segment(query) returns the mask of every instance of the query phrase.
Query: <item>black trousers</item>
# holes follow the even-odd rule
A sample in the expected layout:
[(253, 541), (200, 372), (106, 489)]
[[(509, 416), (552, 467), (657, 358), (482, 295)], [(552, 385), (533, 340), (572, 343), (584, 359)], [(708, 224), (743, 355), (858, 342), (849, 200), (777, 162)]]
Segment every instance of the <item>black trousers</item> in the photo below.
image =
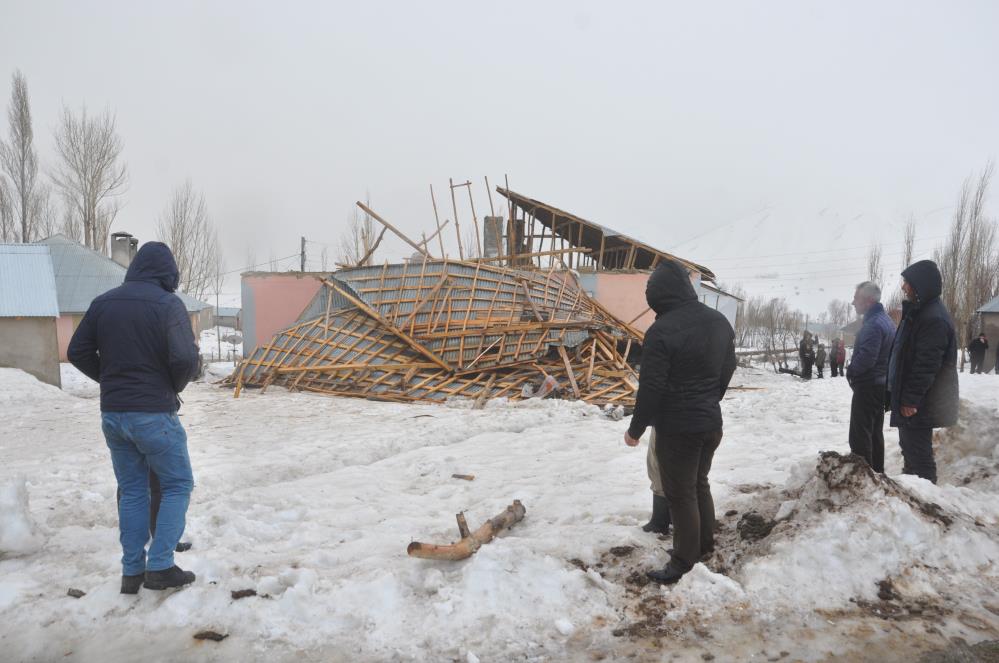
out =
[(982, 373), (982, 369), (984, 364), (984, 356), (981, 357), (971, 356), (970, 361), (971, 366), (970, 371), (973, 374), (978, 373)]
[(819, 378), (823, 378), (823, 370), (824, 364), (825, 363), (816, 361), (815, 366), (817, 373), (817, 377)]
[(937, 471), (932, 444), (932, 438), (933, 428), (911, 428), (903, 426), (898, 429), (901, 449), (903, 457), (903, 474), (912, 474), (928, 480), (935, 484), (937, 480)]
[(839, 373), (839, 366), (835, 359), (830, 360), (830, 369), (831, 377), (837, 377)]
[[(155, 535), (157, 517), (162, 495), (158, 476), (150, 469), (149, 474), (150, 504), (150, 532), (151, 536)], [(115, 499), (120, 503), (121, 495), (121, 489), (119, 488)]]
[(876, 472), (884, 473), (884, 438), (883, 434), (884, 416), (884, 399), (885, 389), (884, 385), (866, 384), (853, 385), (849, 434), (849, 444), (851, 452), (864, 458)]
[(715, 511), (708, 478), (714, 454), (722, 438), (722, 429), (701, 433), (668, 433), (657, 432), (656, 455), (662, 477), (663, 489), (669, 502), (674, 531), (674, 553), (670, 563), (685, 572), (698, 562), (701, 556), (714, 550)]
[(813, 360), (805, 358), (801, 363), (801, 377), (804, 379), (811, 379), (812, 375)]

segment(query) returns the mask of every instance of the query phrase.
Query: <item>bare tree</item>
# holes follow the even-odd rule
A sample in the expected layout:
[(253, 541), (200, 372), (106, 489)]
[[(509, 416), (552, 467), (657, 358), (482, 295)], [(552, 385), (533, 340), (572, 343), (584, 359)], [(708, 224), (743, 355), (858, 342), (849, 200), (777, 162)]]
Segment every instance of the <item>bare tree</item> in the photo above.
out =
[(35, 189), (38, 171), (37, 151), (34, 146), (29, 96), (25, 76), (17, 69), (12, 76), (11, 102), (8, 108), (9, 142), (0, 142), (0, 166), (11, 182), (12, 199), (11, 204), (20, 233), (20, 242), (30, 242), (33, 238), (33, 228), (36, 220), (33, 213), (38, 206)]
[(17, 235), (16, 225), (12, 202), (11, 200), (12, 196), (9, 185), (4, 177), (0, 174), (0, 242), (12, 242), (16, 241)]
[(466, 260), (475, 260), (480, 256), (478, 236), (475, 228), (467, 228), (464, 234), (463, 243), (464, 255)]
[(737, 316), (736, 329), (737, 345), (741, 347), (754, 347), (765, 352), (766, 358), (772, 365), (775, 371), (785, 365), (784, 358), (788, 351), (793, 353), (797, 345), (797, 339), (804, 328), (805, 316), (800, 311), (790, 309), (786, 301), (779, 298), (766, 298), (757, 296), (744, 299)]
[(965, 324), (970, 338), (977, 330), (972, 329), (978, 308), (991, 299), (996, 291), (997, 279), (996, 242), (996, 221), (986, 217), (985, 206), (988, 189), (993, 171), (993, 165), (990, 161), (980, 175), (972, 198), (967, 226), (967, 241), (962, 255), (963, 271), (963, 286), (959, 294), (962, 301), (961, 309), (966, 319)]
[(737, 348), (749, 347), (753, 341), (754, 333), (749, 324), (748, 309), (751, 302), (746, 295), (745, 290), (741, 284), (730, 284), (717, 283), (720, 289), (729, 293), (741, 300), (737, 307), (734, 327), (735, 339), (735, 344)]
[[(346, 231), (341, 235), (338, 256), (338, 262), (344, 265), (359, 265), (364, 258), (364, 265), (372, 264), (371, 250), (377, 239), (374, 220), (366, 213), (361, 214), (355, 206)], [(370, 197), (366, 196), (365, 205), (370, 208)]]
[(825, 312), (828, 323), (834, 326), (836, 330), (833, 335), (854, 320), (855, 316), (855, 312), (851, 302), (845, 300), (833, 299), (828, 303), (826, 312)]
[(785, 300), (779, 297), (767, 300), (763, 300), (758, 307), (758, 319), (755, 324), (761, 332), (761, 340), (770, 362), (776, 372), (784, 364), (783, 359), (786, 350), (797, 347), (797, 340), (804, 328), (804, 315), (799, 311), (790, 309)]
[[(996, 252), (997, 236), (996, 219), (986, 217), (985, 205), (994, 165), (990, 161), (977, 178), (969, 177), (963, 183), (946, 242), (933, 253), (941, 272), (943, 283), (942, 299), (950, 311), (963, 340), (968, 340), (976, 331), (977, 309), (993, 297), (998, 290), (999, 257)], [(962, 350), (962, 370), (965, 358)]]
[[(911, 215), (904, 228), (903, 239), (902, 266), (903, 268), (911, 264), (913, 260), (916, 225), (914, 217)], [(903, 299), (903, 294), (900, 287), (900, 282), (894, 282), (890, 284), (881, 284), (883, 292), (887, 292), (888, 295), (886, 304), (889, 312), (900, 311)]]
[(60, 211), (53, 201), (49, 187), (43, 183), (38, 185), (35, 192), (32, 211), (34, 236), (35, 239), (47, 238), (59, 232)]
[(82, 224), (79, 213), (74, 201), (63, 194), (63, 202), (61, 220), (59, 232), (68, 238), (81, 244), (83, 239)]
[(209, 217), (203, 194), (194, 190), (192, 182), (188, 180), (174, 191), (166, 209), (157, 223), (157, 236), (170, 247), (176, 260), (180, 274), (180, 290), (198, 299), (203, 299), (206, 293), (210, 292), (218, 271), (221, 258), (217, 232)]
[(107, 236), (118, 209), (117, 199), (124, 191), (127, 180), (126, 166), (120, 162), (123, 144), (117, 133), (115, 116), (108, 110), (95, 117), (89, 116), (84, 106), (77, 117), (68, 107), (64, 107), (55, 135), (56, 147), (60, 162), (51, 178), (78, 213), (86, 246), (104, 252), (107, 248)]
[(867, 276), (868, 280), (881, 286), (883, 282), (882, 253), (881, 244), (876, 242), (869, 249), (867, 260)]
[(971, 194), (971, 182), (969, 177), (963, 184), (958, 203), (955, 210), (948, 236), (943, 246), (938, 248), (934, 252), (934, 260), (940, 269), (942, 277), (942, 299), (954, 318), (958, 322), (957, 299), (958, 285), (960, 278), (961, 255), (966, 241), (966, 234), (967, 216)]
[(905, 226), (903, 238), (903, 266), (907, 266), (911, 264), (913, 259), (916, 228), (915, 218), (911, 215)]

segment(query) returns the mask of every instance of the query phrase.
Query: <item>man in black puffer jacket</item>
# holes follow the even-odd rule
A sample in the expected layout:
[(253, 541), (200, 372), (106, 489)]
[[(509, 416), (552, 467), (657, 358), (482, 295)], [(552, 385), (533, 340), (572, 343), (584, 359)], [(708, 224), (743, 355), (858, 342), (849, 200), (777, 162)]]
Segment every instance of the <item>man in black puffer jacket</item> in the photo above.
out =
[(905, 297), (902, 319), (895, 336), (888, 368), (888, 384), (892, 426), (897, 427), (904, 461), (903, 473), (916, 475), (936, 483), (937, 475), (932, 445), (933, 428), (953, 426), (957, 421), (959, 393), (957, 367), (957, 337), (951, 316), (941, 300), (942, 278), (936, 263), (925, 259), (908, 267), (902, 272)]
[(736, 366), (733, 329), (723, 315), (698, 301), (686, 269), (672, 260), (661, 265), (650, 277), (646, 289), (647, 303), (657, 314), (656, 320), (646, 333), (643, 346), (638, 393), (630, 426), (625, 435), (625, 443), (635, 447), (649, 425), (654, 425), (656, 433), (656, 452), (674, 529), (674, 551), (666, 568), (648, 573), (654, 581), (667, 584), (677, 582), (703, 555), (713, 551), (715, 515), (708, 477), (714, 453), (722, 439), (722, 418), (720, 404)]
[[(200, 358), (184, 303), (174, 294), (179, 282), (178, 268), (169, 247), (159, 242), (148, 242), (140, 249), (127, 271), (124, 284), (95, 298), (69, 343), (68, 358), (81, 372), (100, 383), (102, 426), (120, 492), (119, 521), (123, 571), (121, 593), (135, 594), (143, 583), (148, 589), (163, 589), (192, 583), (196, 576), (173, 565), (173, 553), (182, 535), (193, 482), (186, 434), (177, 415), (180, 393), (199, 371)], [(145, 547), (150, 535), (150, 470), (159, 478), (161, 496), (154, 535), (147, 554)]]
[(970, 356), (970, 374), (982, 373), (986, 355), (989, 345), (986, 335), (982, 332), (975, 340), (971, 342), (967, 348)]

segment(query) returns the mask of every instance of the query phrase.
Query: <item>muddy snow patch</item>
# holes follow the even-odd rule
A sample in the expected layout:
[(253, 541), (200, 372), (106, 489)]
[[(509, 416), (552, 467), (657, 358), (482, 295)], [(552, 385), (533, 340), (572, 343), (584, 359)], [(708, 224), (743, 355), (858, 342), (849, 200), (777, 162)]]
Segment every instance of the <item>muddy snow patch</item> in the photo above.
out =
[(994, 406), (980, 405), (961, 399), (958, 424), (951, 428), (938, 430), (933, 438), (940, 483), (967, 487), (999, 493), (999, 431), (995, 426), (999, 410)]
[(861, 458), (828, 452), (822, 453), (811, 477), (802, 484), (792, 480), (779, 509), (785, 519), (775, 525), (758, 554), (746, 560), (736, 577), (761, 615), (771, 615), (783, 610), (843, 609), (858, 601), (876, 601), (881, 583), (887, 578), (895, 578), (895, 588), (902, 594), (933, 598), (954, 591), (954, 577), (980, 578), (984, 587), (969, 588), (970, 592), (999, 586), (999, 574), (994, 563), (999, 557), (999, 538), (993, 525), (999, 514), (999, 502), (991, 495), (970, 496), (970, 490), (936, 486), (915, 478), (898, 481), (873, 472)]

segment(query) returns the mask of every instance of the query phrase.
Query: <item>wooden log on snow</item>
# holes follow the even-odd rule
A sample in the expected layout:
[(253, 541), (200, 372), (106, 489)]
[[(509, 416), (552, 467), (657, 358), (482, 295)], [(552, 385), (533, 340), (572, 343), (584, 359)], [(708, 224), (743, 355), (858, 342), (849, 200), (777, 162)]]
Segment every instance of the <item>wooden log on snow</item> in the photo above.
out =
[(456, 516), (461, 537), (457, 543), (446, 545), (428, 544), (414, 541), (409, 544), (407, 552), (410, 556), (426, 559), (447, 560), (454, 561), (468, 558), (473, 554), (483, 545), (490, 542), (497, 534), (523, 519), (526, 509), (519, 500), (515, 501), (497, 516), (487, 521), (474, 532), (469, 533), (464, 516), (461, 512)]

